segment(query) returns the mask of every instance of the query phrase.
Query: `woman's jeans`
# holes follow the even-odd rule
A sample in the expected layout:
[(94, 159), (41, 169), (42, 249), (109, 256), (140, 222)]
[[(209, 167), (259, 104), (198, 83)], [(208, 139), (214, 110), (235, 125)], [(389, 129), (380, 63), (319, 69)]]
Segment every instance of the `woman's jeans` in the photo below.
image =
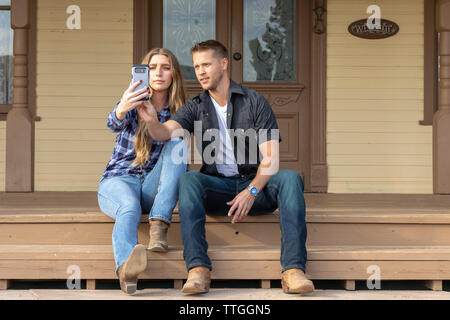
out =
[[(239, 177), (220, 177), (203, 174), (195, 171), (189, 171), (181, 176), (180, 182), (179, 201), (178, 205), (180, 218), (182, 238), (184, 247), (184, 254), (187, 270), (197, 266), (202, 266), (212, 269), (211, 262), (207, 254), (208, 245), (205, 236), (205, 229), (206, 213), (214, 215), (219, 214), (226, 215), (229, 210), (230, 206), (226, 204), (249, 185), (253, 179)], [(289, 170), (281, 170), (271, 178), (255, 200), (249, 215), (257, 215), (272, 212), (277, 208), (279, 209), (279, 219), (282, 237), (281, 242), (281, 260), (282, 272), (296, 267), (305, 271), (307, 256), (306, 244), (307, 232), (305, 217), (305, 203), (303, 193), (304, 188), (301, 176), (296, 172)]]
[[(154, 168), (146, 175), (135, 176), (133, 175), (113, 176), (101, 180), (98, 191), (98, 201), (100, 209), (106, 214), (115, 220), (112, 237), (112, 244), (117, 271), (118, 267), (124, 263), (133, 249), (138, 243), (138, 230), (142, 213), (150, 212), (149, 219), (156, 218), (171, 223), (173, 210), (178, 200), (178, 189), (180, 176), (187, 171), (186, 148), (177, 147), (175, 151), (182, 150), (175, 161), (171, 151), (179, 143), (185, 143), (182, 139), (170, 140), (165, 144)], [(181, 162), (179, 155), (183, 158)]]

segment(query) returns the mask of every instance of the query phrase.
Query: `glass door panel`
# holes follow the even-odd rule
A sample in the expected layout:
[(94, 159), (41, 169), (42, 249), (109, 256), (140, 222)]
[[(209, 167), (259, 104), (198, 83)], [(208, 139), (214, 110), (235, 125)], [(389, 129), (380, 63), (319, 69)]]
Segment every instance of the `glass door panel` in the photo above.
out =
[(295, 39), (296, 31), (296, 0), (243, 0), (243, 82), (292, 82), (296, 81), (296, 43)]
[(195, 73), (192, 64), (192, 60), (190, 50), (195, 43), (211, 39), (216, 39), (216, 0), (163, 0), (163, 47), (172, 51), (179, 60), (185, 81), (196, 81)]

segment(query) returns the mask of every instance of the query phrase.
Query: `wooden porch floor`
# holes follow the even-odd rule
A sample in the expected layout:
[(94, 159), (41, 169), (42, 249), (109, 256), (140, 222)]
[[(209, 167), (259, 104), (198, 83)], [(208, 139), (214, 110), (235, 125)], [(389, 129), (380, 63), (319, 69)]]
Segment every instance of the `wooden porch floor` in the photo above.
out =
[[(450, 195), (406, 194), (305, 194), (305, 198), (308, 215), (324, 213), (339, 215), (343, 213), (353, 213), (382, 216), (386, 214), (395, 214), (422, 215), (426, 219), (431, 217), (436, 218), (440, 217), (446, 220), (446, 215), (450, 214)], [(5, 221), (6, 216), (11, 215), (58, 213), (71, 213), (75, 214), (92, 213), (101, 213), (97, 203), (97, 192), (45, 192), (23, 193), (12, 193), (0, 192), (0, 220)]]
[[(346, 289), (354, 290), (356, 280), (364, 280), (369, 277), (368, 268), (374, 265), (380, 267), (382, 280), (424, 280), (427, 286), (435, 290), (442, 290), (442, 280), (450, 280), (450, 196), (426, 195), (306, 194), (308, 234), (308, 256), (307, 273), (312, 280), (342, 280)], [(111, 235), (114, 221), (101, 212), (97, 204), (96, 192), (36, 192), (32, 193), (0, 193), (0, 288), (7, 288), (9, 281), (16, 279), (66, 279), (68, 265), (78, 265), (83, 271), (82, 278), (88, 280), (89, 288), (95, 287), (95, 279), (115, 279), (113, 268), (114, 262), (111, 245)], [(207, 217), (207, 238), (210, 245), (210, 256), (213, 262), (213, 279), (259, 279), (263, 288), (270, 287), (270, 281), (280, 279), (280, 233), (277, 212), (269, 215), (257, 217), (248, 217), (238, 224), (231, 224), (229, 217)], [(179, 227), (179, 219), (175, 209), (172, 225), (169, 232), (169, 244), (172, 248), (167, 255), (148, 252), (150, 269), (141, 277), (147, 279), (173, 279), (175, 287), (180, 287), (187, 275), (182, 255), (182, 244)], [(139, 233), (139, 243), (147, 244), (148, 239), (148, 215), (143, 215)]]

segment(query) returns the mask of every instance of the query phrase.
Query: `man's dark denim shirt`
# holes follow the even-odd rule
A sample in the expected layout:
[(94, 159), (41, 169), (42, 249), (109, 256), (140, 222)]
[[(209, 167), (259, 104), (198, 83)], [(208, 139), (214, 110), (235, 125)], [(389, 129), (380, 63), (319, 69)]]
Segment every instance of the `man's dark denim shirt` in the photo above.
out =
[[(239, 175), (243, 178), (253, 178), (256, 174), (261, 159), (261, 155), (258, 147), (252, 149), (250, 141), (251, 139), (254, 147), (263, 142), (277, 138), (275, 131), (270, 131), (274, 129), (278, 130), (277, 122), (274, 114), (268, 102), (262, 95), (255, 91), (231, 81), (229, 91), (227, 115), (227, 125), (228, 129), (233, 129), (234, 136), (230, 136), (233, 144), (235, 157), (238, 167)], [(206, 147), (215, 141), (215, 136), (211, 133), (211, 129), (215, 129), (219, 130), (219, 126), (216, 111), (211, 99), (208, 90), (188, 101), (187, 103), (178, 109), (171, 119), (177, 121), (182, 127), (190, 133), (194, 133), (197, 149), (200, 150), (200, 142), (203, 156)], [(207, 164), (202, 156), (202, 167), (199, 172), (211, 175), (222, 176), (217, 170), (215, 163)], [(211, 152), (211, 156), (215, 158), (215, 151)], [(281, 138), (278, 133), (279, 142), (281, 142)], [(206, 137), (212, 137), (204, 139), (206, 131)], [(200, 123), (201, 125), (201, 137), (200, 134)], [(239, 133), (241, 138), (239, 143)], [(247, 131), (249, 128), (254, 130)], [(197, 121), (197, 125), (193, 125)], [(249, 149), (252, 154), (249, 154)]]

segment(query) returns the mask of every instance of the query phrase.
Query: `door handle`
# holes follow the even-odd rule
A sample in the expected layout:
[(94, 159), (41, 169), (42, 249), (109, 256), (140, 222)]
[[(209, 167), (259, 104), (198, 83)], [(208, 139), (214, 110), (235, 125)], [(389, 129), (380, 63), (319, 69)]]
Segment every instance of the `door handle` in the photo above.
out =
[(241, 60), (242, 56), (241, 53), (237, 52), (233, 54), (233, 56), (234, 60), (238, 61)]

